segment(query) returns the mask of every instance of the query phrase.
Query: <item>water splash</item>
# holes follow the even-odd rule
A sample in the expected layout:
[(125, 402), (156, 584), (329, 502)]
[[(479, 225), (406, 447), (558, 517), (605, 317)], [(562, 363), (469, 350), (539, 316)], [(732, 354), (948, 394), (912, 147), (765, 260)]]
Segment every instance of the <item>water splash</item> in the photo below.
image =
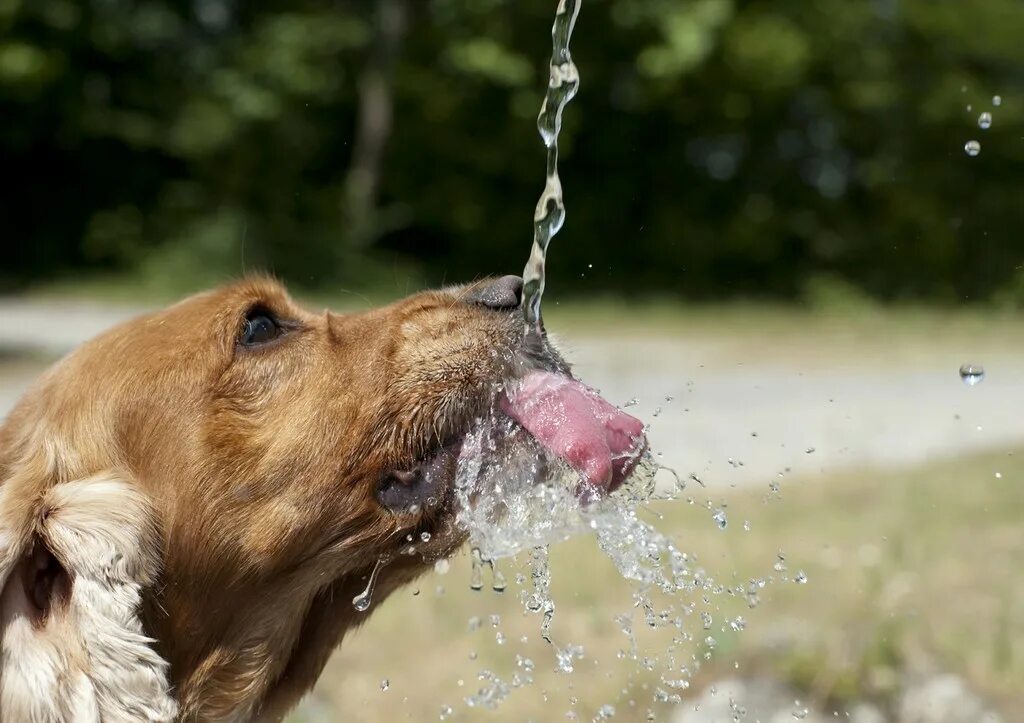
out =
[(550, 582), (549, 551), (547, 546), (535, 548), (532, 552), (530, 560), (530, 577), (532, 584), (532, 592), (523, 595), (524, 607), (528, 612), (542, 614), (542, 621), (540, 627), (541, 636), (547, 643), (552, 644), (550, 630), (555, 610), (555, 605), (550, 593)]
[(719, 529), (726, 529), (728, 523), (727, 514), (723, 508), (718, 508), (712, 516), (713, 521), (715, 522)]
[[(649, 451), (636, 461), (632, 477), (619, 489), (601, 500), (581, 500), (579, 475), (561, 461), (548, 458), (532, 438), (506, 416), (492, 413), (478, 420), (463, 442), (455, 478), (456, 523), (468, 536), (471, 549), (470, 588), (483, 590), (485, 565), (492, 569), (494, 591), (504, 591), (506, 584), (494, 562), (526, 553), (529, 575), (515, 576), (525, 614), (538, 616), (540, 637), (549, 644), (558, 671), (572, 673), (586, 654), (582, 646), (552, 636), (556, 607), (551, 592), (549, 545), (583, 534), (591, 535), (622, 578), (631, 583), (633, 607), (615, 619), (629, 642), (627, 654), (641, 670), (656, 673), (668, 690), (656, 685), (651, 698), (658, 703), (678, 703), (691, 678), (718, 649), (710, 608), (715, 609), (721, 631), (742, 632), (747, 622), (740, 616), (727, 616), (715, 596), (735, 597), (752, 608), (759, 604), (759, 592), (778, 578), (771, 576), (722, 584), (643, 517), (649, 501), (675, 499), (686, 491), (688, 480), (705, 487), (694, 473), (687, 478), (657, 464)], [(568, 48), (582, 0), (559, 0), (554, 22), (548, 88), (536, 123), (547, 151), (546, 184), (535, 209), (532, 254), (524, 270), (524, 315), (527, 334), (542, 333), (541, 302), (544, 291), (546, 255), (551, 240), (564, 224), (565, 210), (558, 168), (558, 141), (564, 109), (578, 91), (579, 75)], [(532, 683), (533, 661), (516, 653), (516, 670), (507, 680), (486, 669), (479, 672), (480, 689), (463, 700), (469, 708), (496, 708), (514, 689)], [(672, 637), (672, 646), (654, 655), (641, 654), (634, 628), (645, 626), (650, 630), (665, 629)], [(663, 469), (673, 476), (676, 484), (664, 492), (654, 481)], [(712, 518), (724, 530), (728, 524), (723, 504)], [(705, 630), (696, 636), (690, 628), (699, 611)], [(598, 720), (616, 715), (610, 703), (599, 708)], [(509, 642), (500, 629), (494, 635), (498, 646)], [(470, 631), (480, 628), (480, 617), (470, 619)], [(677, 659), (683, 650), (694, 649), (687, 659)], [(492, 627), (497, 628), (501, 620), (492, 615)], [(574, 710), (567, 717), (578, 719)]]
[(538, 201), (534, 216), (533, 243), (530, 256), (524, 270), (524, 314), (528, 333), (541, 333), (541, 304), (545, 283), (545, 269), (547, 248), (552, 238), (561, 229), (565, 216), (562, 188), (558, 172), (558, 138), (561, 130), (563, 109), (577, 93), (579, 85), (579, 72), (572, 60), (569, 45), (582, 0), (559, 0), (551, 33), (553, 50), (549, 66), (549, 82), (537, 121), (537, 127), (547, 150), (545, 187)]

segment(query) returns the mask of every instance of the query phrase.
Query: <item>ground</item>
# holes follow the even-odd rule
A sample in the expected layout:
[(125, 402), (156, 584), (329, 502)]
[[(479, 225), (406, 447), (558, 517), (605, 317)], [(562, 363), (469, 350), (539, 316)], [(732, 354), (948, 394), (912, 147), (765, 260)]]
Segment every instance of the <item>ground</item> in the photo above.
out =
[[(699, 477), (708, 487), (690, 486), (693, 502), (662, 503), (643, 513), (723, 584), (771, 577), (754, 609), (744, 599), (721, 595), (710, 601), (716, 647), (688, 690), (673, 690), (685, 697), (722, 672), (769, 670), (804, 691), (813, 702), (838, 706), (865, 697), (881, 701), (908, 671), (932, 669), (956, 672), (1005, 710), (1024, 704), (1017, 683), (1024, 675), (1024, 584), (1014, 572), (1024, 557), (1019, 522), (1024, 506), (1024, 424), (1019, 402), (1024, 396), (1021, 320), (984, 313), (863, 310), (856, 314), (743, 307), (709, 309), (595, 303), (549, 307), (548, 326), (559, 334), (580, 375), (611, 399), (650, 421), (652, 445), (665, 465)], [(643, 719), (659, 677), (630, 655), (614, 615), (632, 610), (630, 590), (587, 537), (553, 548), (554, 642), (584, 646), (574, 674), (556, 673), (553, 650), (538, 636), (538, 618), (524, 614), (513, 583), (506, 593), (471, 592), (466, 558), (456, 559), (447, 575), (431, 574), (384, 604), (333, 659), (319, 687), (294, 720), (350, 720), (435, 719), (450, 705), (453, 720), (479, 717), (462, 700), (477, 690), (481, 669), (511, 680), (518, 654), (532, 659), (534, 684), (516, 691), (490, 716), (496, 720), (560, 720), (569, 710), (588, 720), (605, 704), (615, 706), (617, 720)], [(39, 299), (0, 303), (0, 414), (51, 357), (137, 309)], [(962, 383), (956, 370), (965, 362), (985, 364), (986, 380), (972, 387)], [(663, 632), (640, 637), (638, 659), (665, 650)], [(711, 514), (724, 508), (729, 525), (720, 530)], [(693, 633), (702, 642), (704, 629), (695, 612)], [(502, 565), (511, 581), (523, 563)], [(744, 617), (742, 632), (726, 623)], [(786, 569), (774, 569), (781, 550)], [(807, 584), (794, 582), (803, 569)]]

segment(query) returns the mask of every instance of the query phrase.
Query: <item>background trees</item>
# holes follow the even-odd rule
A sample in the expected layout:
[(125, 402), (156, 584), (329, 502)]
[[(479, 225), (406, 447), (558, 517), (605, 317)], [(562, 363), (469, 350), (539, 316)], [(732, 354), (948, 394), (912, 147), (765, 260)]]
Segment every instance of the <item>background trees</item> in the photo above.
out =
[[(543, 181), (542, 148), (533, 125), (546, 75), (552, 3), (505, 0), (316, 0), (245, 3), (234, 0), (1, 0), (0, 13), (0, 152), (7, 181), (0, 207), (6, 249), (0, 283), (9, 286), (84, 271), (122, 271), (154, 278), (212, 280), (260, 266), (306, 286), (390, 284), (398, 273), (428, 283), (520, 269), (529, 248), (531, 211)], [(1024, 202), (1024, 6), (1016, 0), (938, 3), (927, 0), (586, 0), (573, 44), (584, 85), (567, 114), (562, 158), (569, 222), (552, 247), (550, 271), (559, 290), (669, 292), (693, 299), (742, 295), (796, 298), (838, 288), (859, 290), (882, 299), (990, 299), (1024, 304), (1022, 227)], [(969, 138), (981, 141), (981, 155), (968, 158), (962, 147)], [(976, 124), (984, 110), (994, 117), (987, 131)]]

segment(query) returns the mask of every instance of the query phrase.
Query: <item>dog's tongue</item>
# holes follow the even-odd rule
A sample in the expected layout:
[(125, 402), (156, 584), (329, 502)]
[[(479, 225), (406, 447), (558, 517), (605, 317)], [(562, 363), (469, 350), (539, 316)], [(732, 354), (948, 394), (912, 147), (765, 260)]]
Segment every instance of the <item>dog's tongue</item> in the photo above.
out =
[(645, 446), (643, 424), (637, 419), (619, 410), (583, 384), (568, 377), (546, 372), (533, 372), (522, 379), (520, 385), (502, 400), (504, 411), (532, 434), (547, 451), (563, 459), (583, 476), (585, 481), (598, 489), (613, 491), (627, 478)]

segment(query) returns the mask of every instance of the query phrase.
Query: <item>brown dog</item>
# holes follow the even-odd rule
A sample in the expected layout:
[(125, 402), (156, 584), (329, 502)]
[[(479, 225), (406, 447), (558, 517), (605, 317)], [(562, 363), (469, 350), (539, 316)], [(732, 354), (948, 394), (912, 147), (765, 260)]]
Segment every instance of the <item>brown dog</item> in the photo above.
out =
[[(343, 635), (366, 616), (352, 605), (381, 556), (391, 559), (376, 580), (374, 604), (458, 546), (463, 536), (453, 528), (451, 488), (461, 440), (478, 416), (500, 405), (544, 446), (579, 469), (585, 484), (608, 490), (626, 477), (642, 430), (568, 377), (564, 365), (543, 340), (522, 334), (520, 279), (506, 278), (416, 295), (388, 307), (356, 315), (312, 314), (296, 306), (278, 283), (257, 279), (208, 293), (118, 327), (82, 347), (52, 368), (20, 402), (0, 430), (0, 717), (4, 721), (277, 720), (311, 687)], [(408, 534), (432, 533), (418, 556), (395, 555)], [(526, 379), (532, 386), (516, 398), (503, 391), (511, 381)]]

